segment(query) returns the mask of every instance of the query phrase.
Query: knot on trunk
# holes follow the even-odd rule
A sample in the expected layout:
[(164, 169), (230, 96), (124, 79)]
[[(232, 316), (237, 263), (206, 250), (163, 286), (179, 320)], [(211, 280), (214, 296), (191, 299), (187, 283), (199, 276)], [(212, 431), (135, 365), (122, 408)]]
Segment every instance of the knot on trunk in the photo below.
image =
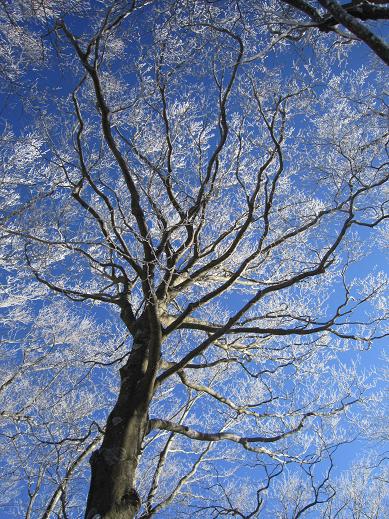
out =
[(141, 502), (139, 495), (135, 489), (131, 488), (126, 491), (121, 500), (121, 505), (122, 503), (123, 508), (127, 509), (130, 508), (134, 508), (139, 509)]

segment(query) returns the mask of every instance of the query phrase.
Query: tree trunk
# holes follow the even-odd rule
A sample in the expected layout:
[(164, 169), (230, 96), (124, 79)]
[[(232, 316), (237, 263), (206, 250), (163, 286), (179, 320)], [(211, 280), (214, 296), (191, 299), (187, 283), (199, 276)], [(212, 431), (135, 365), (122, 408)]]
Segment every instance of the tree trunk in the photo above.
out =
[(135, 517), (140, 506), (140, 500), (135, 487), (135, 476), (142, 444), (148, 425), (148, 409), (151, 398), (154, 379), (145, 384), (144, 376), (146, 369), (147, 347), (148, 341), (139, 333), (134, 336), (134, 346), (126, 365), (120, 369), (121, 383), (118, 399), (107, 421), (104, 438), (100, 449), (94, 452), (90, 460), (91, 468), (91, 480), (86, 510), (85, 519), (131, 519)]

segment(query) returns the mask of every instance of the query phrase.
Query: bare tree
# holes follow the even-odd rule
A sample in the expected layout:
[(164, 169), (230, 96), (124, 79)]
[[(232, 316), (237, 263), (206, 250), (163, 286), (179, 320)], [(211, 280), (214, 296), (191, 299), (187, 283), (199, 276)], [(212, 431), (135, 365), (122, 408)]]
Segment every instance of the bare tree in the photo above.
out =
[(307, 487), (295, 500), (294, 518), (332, 501), (336, 493), (330, 479), (335, 448), (368, 430), (362, 412), (378, 399), (370, 375), (353, 362), (342, 362), (340, 354), (354, 349), (363, 350), (384, 337), (386, 275), (380, 271), (361, 273), (356, 266), (375, 246), (374, 237), (387, 220), (386, 104), (382, 92), (383, 74), (338, 66), (336, 54), (322, 53), (325, 40), (309, 47), (310, 59), (292, 59), (290, 32), (275, 33), (271, 25), (279, 23), (280, 2), (267, 2), (263, 14), (249, 3), (151, 1), (101, 3), (92, 10), (51, 17), (53, 46), (47, 45), (46, 68), (30, 73), (42, 90), (25, 131), (4, 128), (2, 196), (5, 208), (1, 223), (5, 279), (5, 367), (0, 388), (3, 410), (7, 481), (26, 483), (28, 498), (19, 501), (25, 517), (79, 517), (84, 506), (86, 459), (90, 456), (91, 476), (85, 519), (152, 518), (167, 510), (173, 518), (181, 515), (258, 517), (277, 509), (269, 491), (298, 466)]

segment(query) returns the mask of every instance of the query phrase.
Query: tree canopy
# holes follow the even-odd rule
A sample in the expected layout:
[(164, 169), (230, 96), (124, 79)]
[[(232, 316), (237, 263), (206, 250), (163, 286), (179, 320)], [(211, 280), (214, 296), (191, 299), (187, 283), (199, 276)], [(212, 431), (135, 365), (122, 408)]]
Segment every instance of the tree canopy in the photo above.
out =
[[(285, 1), (279, 0), (181, 1), (170, 0), (23, 2), (0, 2), (0, 74), (2, 78), (1, 196), (2, 363), (0, 380), (3, 490), (0, 501), (5, 517), (107, 519), (197, 517), (349, 518), (362, 516), (384, 518), (388, 508), (384, 443), (387, 438), (383, 359), (377, 357), (387, 334), (387, 280), (382, 253), (387, 238), (387, 78), (388, 48), (381, 35), (389, 12), (385, 2)], [(356, 439), (361, 450), (351, 467), (339, 465), (339, 453)], [(375, 446), (362, 452), (361, 442)]]

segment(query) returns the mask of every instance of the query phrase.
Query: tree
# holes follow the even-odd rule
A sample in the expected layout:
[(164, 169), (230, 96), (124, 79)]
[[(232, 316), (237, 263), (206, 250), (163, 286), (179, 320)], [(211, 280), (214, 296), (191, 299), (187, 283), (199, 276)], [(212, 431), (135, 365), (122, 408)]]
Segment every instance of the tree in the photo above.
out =
[[(388, 179), (386, 156), (386, 104), (382, 93), (383, 73), (347, 67), (325, 48), (338, 37), (330, 31), (317, 41), (310, 32), (297, 39), (275, 31), (282, 3), (145, 1), (95, 4), (79, 12), (46, 14), (45, 58), (40, 69), (26, 69), (40, 93), (29, 105), (25, 130), (5, 128), (3, 136), (4, 173), (1, 186), (5, 209), (1, 224), (5, 291), (3, 407), (7, 483), (23, 482), (27, 489), (20, 503), (26, 517), (79, 517), (84, 506), (86, 461), (90, 455), (91, 476), (85, 519), (150, 518), (168, 512), (172, 518), (195, 510), (203, 517), (233, 516), (254, 517), (270, 513), (284, 502), (270, 491), (288, 470), (301, 469), (309, 489), (296, 503), (294, 517), (331, 502), (335, 495), (330, 479), (335, 449), (367, 430), (361, 413), (381, 396), (373, 391), (371, 376), (341, 356), (350, 349), (367, 349), (384, 335), (386, 275), (380, 271), (364, 273), (355, 267), (369, 252), (366, 239), (373, 240), (387, 219), (384, 185)], [(25, 29), (40, 31), (29, 19)]]

